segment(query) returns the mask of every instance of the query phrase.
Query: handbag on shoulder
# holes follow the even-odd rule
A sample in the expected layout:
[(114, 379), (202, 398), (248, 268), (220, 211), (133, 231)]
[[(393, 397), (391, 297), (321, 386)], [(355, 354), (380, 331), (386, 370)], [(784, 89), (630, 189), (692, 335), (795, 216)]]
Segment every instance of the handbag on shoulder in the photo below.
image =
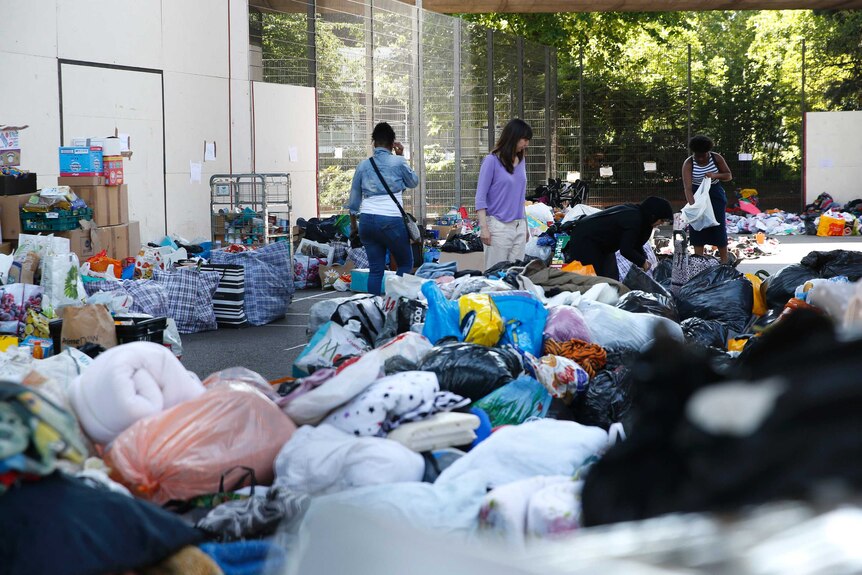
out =
[(422, 235), (415, 217), (404, 210), (402, 206), (397, 200), (388, 185), (372, 157), (369, 159), (374, 169), (387, 192), (398, 207), (405, 225), (408, 236), (412, 243), (416, 243), (421, 241)]

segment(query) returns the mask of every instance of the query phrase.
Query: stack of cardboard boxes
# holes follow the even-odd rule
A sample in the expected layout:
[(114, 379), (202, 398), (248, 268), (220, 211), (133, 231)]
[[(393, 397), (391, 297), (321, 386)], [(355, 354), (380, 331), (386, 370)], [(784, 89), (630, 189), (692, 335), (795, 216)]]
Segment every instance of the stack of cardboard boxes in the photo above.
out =
[(58, 185), (71, 187), (73, 192), (85, 202), (94, 212), (92, 222), (82, 222), (83, 228), (54, 234), (69, 239), (72, 249), (82, 261), (104, 250), (109, 257), (120, 260), (137, 254), (141, 246), (139, 222), (129, 220), (127, 184), (107, 185), (108, 180), (103, 176), (61, 176), (58, 180)]

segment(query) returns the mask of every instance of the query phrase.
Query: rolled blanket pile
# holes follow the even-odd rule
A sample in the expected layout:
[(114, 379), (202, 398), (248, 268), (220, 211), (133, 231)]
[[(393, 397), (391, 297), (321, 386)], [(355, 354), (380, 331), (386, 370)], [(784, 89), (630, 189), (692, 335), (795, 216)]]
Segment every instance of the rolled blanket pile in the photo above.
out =
[(98, 356), (86, 371), (73, 380), (70, 391), (70, 400), (85, 433), (97, 443), (107, 444), (138, 420), (161, 412), (180, 403), (200, 396), (205, 390), (198, 377), (184, 368), (178, 359), (166, 347), (150, 342), (133, 342), (110, 349)]

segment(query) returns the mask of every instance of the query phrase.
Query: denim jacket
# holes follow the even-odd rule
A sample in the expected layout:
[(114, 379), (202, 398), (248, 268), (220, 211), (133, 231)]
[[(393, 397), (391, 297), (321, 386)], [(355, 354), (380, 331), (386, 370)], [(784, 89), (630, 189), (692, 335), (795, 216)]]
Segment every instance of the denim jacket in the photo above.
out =
[[(410, 167), (404, 157), (393, 154), (386, 148), (379, 147), (374, 149), (373, 157), (377, 166), (393, 193), (398, 193), (407, 188), (412, 188), (418, 185), (419, 179), (417, 175)], [(354, 215), (358, 214), (363, 198), (380, 195), (386, 195), (387, 191), (381, 182), (369, 160), (365, 158), (356, 168), (351, 187), (348, 203), (345, 207)]]

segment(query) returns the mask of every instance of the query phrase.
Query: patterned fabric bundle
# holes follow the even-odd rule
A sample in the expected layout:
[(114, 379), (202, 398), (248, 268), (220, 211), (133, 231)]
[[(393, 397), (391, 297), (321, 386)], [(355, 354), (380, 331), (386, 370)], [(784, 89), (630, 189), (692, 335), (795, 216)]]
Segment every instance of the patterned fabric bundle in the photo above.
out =
[(569, 340), (565, 342), (561, 342), (548, 338), (545, 342), (545, 353), (560, 356), (573, 360), (589, 374), (591, 379), (597, 372), (604, 368), (607, 362), (607, 353), (601, 346), (576, 339)]

